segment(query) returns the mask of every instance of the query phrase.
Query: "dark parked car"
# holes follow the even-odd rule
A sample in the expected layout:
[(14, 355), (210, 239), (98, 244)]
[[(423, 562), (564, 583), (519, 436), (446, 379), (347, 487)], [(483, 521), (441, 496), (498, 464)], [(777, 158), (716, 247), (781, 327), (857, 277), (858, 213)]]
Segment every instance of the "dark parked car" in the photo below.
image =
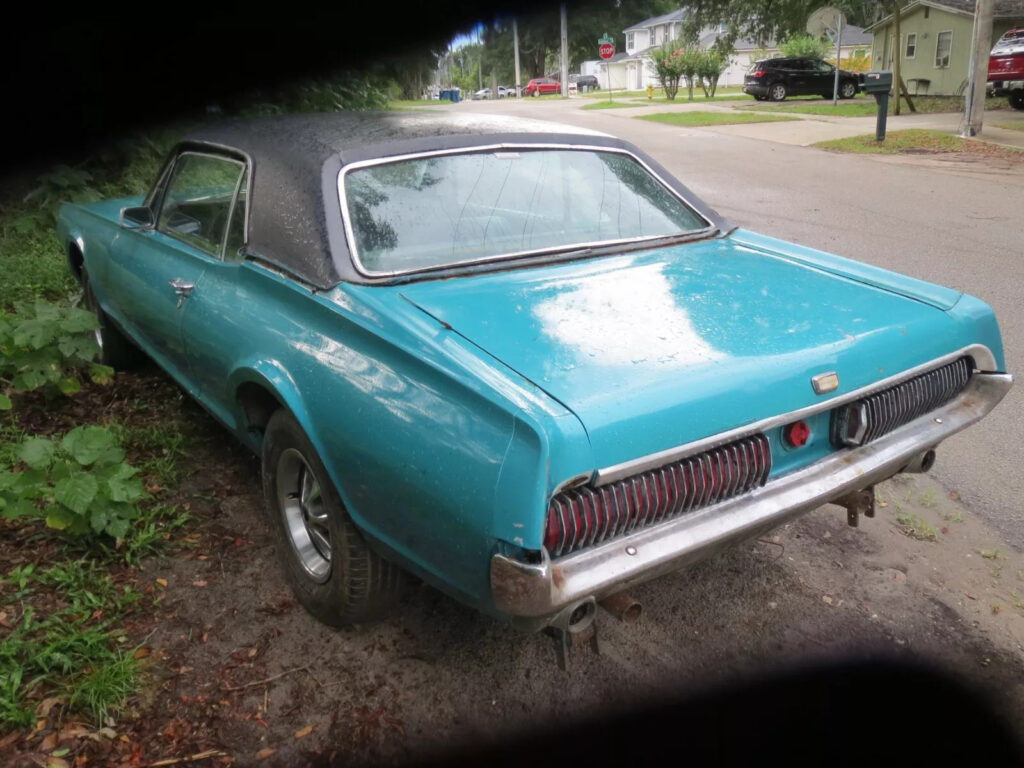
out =
[(578, 90), (582, 91), (589, 90), (598, 90), (600, 87), (597, 76), (589, 75), (575, 74), (577, 75), (570, 75), (568, 80), (576, 84)]
[[(830, 99), (834, 93), (835, 67), (827, 62), (814, 57), (791, 57), (759, 60), (751, 65), (744, 79), (743, 92), (754, 96), (759, 100), (783, 101), (787, 96), (817, 94)], [(838, 94), (840, 98), (847, 99), (854, 97), (859, 90), (857, 73), (840, 69)]]

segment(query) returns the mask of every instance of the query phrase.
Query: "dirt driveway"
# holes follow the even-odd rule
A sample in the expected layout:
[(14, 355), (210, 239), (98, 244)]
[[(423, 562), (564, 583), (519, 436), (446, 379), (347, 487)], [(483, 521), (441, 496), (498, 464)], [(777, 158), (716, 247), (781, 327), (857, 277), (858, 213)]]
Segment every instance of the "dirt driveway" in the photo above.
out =
[(664, 691), (712, 685), (753, 672), (815, 660), (889, 657), (933, 661), (992, 694), (1013, 722), (1024, 723), (1024, 561), (937, 483), (922, 475), (903, 476), (880, 487), (878, 516), (851, 529), (840, 507), (827, 507), (688, 571), (666, 577), (635, 590), (645, 609), (637, 624), (627, 625), (599, 612), (600, 657), (584, 646), (574, 650), (568, 672), (558, 669), (552, 637), (526, 636), (469, 610), (425, 585), (411, 587), (395, 616), (383, 624), (336, 631), (318, 624), (295, 603), (281, 576), (261, 506), (256, 461), (159, 373), (149, 373), (150, 385), (167, 392), (159, 399), (183, 410), (193, 449), (189, 478), (179, 492), (195, 516), (186, 551), (147, 564), (137, 577), (141, 585), (167, 582), (156, 617), (134, 629), (153, 647), (147, 692), (119, 725), (144, 738), (148, 761), (219, 749), (240, 764), (295, 765), (332, 755), (351, 763), (394, 763), (472, 741), (637, 703)]

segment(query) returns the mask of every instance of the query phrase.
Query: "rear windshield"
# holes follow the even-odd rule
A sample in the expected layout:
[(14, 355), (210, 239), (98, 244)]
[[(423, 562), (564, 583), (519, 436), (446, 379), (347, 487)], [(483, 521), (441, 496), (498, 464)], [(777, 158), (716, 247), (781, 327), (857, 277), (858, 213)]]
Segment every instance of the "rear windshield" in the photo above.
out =
[(343, 174), (343, 200), (358, 262), (367, 273), (390, 274), (447, 267), (465, 263), (602, 244), (687, 233), (706, 229), (710, 224), (629, 155), (608, 151), (559, 149), (555, 150), (523, 150), (419, 157), (357, 168)]

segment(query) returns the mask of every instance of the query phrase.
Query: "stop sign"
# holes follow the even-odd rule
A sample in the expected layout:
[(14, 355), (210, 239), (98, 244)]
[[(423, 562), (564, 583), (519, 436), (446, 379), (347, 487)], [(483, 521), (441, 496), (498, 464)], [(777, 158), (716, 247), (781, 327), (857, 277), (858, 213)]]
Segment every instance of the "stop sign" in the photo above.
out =
[(615, 54), (615, 47), (613, 43), (602, 43), (599, 47), (599, 54), (601, 58), (606, 60), (612, 58)]

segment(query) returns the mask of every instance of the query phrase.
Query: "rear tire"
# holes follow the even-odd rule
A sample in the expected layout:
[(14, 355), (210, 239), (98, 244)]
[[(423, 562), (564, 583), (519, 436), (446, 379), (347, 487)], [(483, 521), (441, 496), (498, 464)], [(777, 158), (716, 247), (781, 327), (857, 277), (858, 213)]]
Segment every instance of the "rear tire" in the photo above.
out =
[(94, 313), (100, 327), (93, 333), (100, 350), (97, 360), (101, 363), (118, 370), (129, 370), (137, 367), (144, 361), (144, 355), (112, 322), (100, 307), (91, 286), (88, 274), (83, 264), (81, 275), (81, 282), (83, 290), (83, 307)]
[(772, 101), (781, 101), (785, 100), (787, 93), (786, 86), (782, 83), (774, 83), (769, 88), (768, 98)]
[(1016, 89), (1009, 92), (1008, 97), (1008, 103), (1013, 109), (1020, 110), (1024, 110), (1024, 89)]
[(384, 616), (399, 598), (406, 577), (401, 570), (372, 551), (350, 518), (317, 452), (294, 417), (282, 407), (271, 416), (264, 434), (262, 456), (262, 483), (266, 506), (276, 533), (278, 553), (288, 582), (300, 603), (321, 622), (338, 627), (375, 620)]
[(839, 92), (839, 98), (844, 99), (851, 99), (857, 94), (857, 84), (848, 80), (840, 83)]

